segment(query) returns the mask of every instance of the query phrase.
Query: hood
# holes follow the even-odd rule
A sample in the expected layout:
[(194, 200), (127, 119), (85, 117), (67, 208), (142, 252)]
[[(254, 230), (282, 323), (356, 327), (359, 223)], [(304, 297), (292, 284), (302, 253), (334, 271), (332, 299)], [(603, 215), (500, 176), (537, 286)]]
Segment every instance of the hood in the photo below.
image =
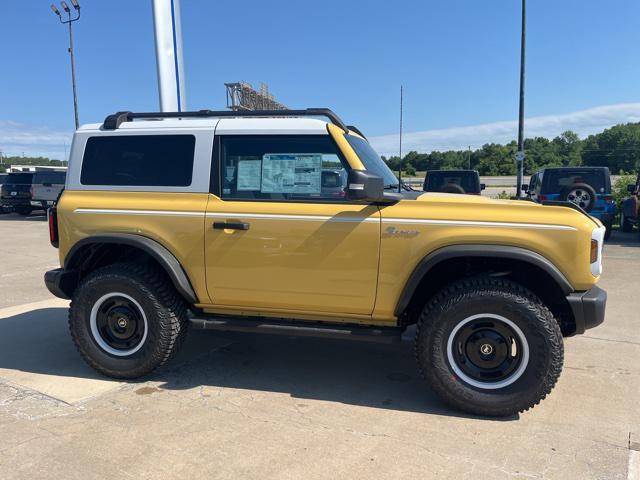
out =
[(414, 214), (424, 218), (439, 218), (455, 220), (486, 221), (493, 221), (574, 226), (601, 226), (593, 217), (569, 207), (554, 205), (544, 205), (527, 200), (507, 200), (495, 199), (484, 196), (430, 192), (424, 192), (410, 203), (415, 205)]

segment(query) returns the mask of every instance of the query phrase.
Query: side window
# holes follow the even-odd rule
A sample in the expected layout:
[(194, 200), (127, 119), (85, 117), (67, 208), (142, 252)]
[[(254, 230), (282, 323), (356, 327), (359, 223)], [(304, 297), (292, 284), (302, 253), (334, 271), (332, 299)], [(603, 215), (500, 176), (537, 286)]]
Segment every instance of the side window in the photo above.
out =
[(536, 178), (534, 191), (536, 194), (540, 194), (542, 189), (542, 182), (543, 180), (542, 173), (538, 173), (540, 174), (536, 174), (535, 180)]
[(195, 139), (193, 135), (121, 135), (117, 136), (102, 136), (89, 138), (85, 148), (81, 173), (81, 184), (101, 186), (107, 185), (118, 186), (160, 186), (183, 187), (191, 185), (194, 161)]
[(255, 200), (318, 200), (337, 201), (345, 199), (345, 189), (347, 181), (347, 165), (332, 139), (327, 135), (265, 135), (243, 136), (222, 136), (220, 142), (220, 191), (222, 199)]

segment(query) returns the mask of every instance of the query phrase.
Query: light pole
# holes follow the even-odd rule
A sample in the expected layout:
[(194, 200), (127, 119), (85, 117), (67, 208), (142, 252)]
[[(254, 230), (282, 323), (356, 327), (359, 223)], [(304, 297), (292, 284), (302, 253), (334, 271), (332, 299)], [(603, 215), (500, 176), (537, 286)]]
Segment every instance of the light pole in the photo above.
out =
[(75, 73), (75, 66), (73, 44), (72, 23), (80, 19), (80, 6), (77, 0), (70, 0), (71, 3), (76, 13), (76, 17), (72, 18), (71, 9), (64, 0), (60, 2), (61, 7), (68, 16), (68, 20), (63, 20), (61, 13), (57, 7), (53, 4), (51, 4), (51, 10), (55, 13), (62, 24), (67, 24), (69, 31), (69, 49), (71, 65), (72, 86), (73, 92), (74, 113), (75, 119), (75, 128), (78, 129), (79, 125), (77, 99)]
[(519, 110), (518, 143), (518, 151), (516, 155), (517, 179), (517, 186), (516, 197), (521, 198), (523, 175), (523, 170), (525, 154), (524, 149), (524, 98), (525, 76), (525, 49), (526, 27), (526, 0), (522, 0), (522, 14), (521, 37), (520, 79)]

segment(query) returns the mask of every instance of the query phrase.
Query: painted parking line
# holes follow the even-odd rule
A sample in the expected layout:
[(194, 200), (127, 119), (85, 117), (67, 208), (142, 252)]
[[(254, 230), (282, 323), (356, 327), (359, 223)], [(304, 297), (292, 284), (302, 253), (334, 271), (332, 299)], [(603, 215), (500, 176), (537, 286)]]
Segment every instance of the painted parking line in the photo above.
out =
[(628, 471), (627, 480), (640, 480), (640, 451), (633, 450), (629, 450)]
[(68, 301), (56, 299), (42, 301), (0, 309), (0, 381), (29, 389), (70, 404), (81, 402), (100, 395), (119, 387), (122, 383), (102, 376), (88, 367), (77, 352), (69, 334), (67, 323), (67, 315)]

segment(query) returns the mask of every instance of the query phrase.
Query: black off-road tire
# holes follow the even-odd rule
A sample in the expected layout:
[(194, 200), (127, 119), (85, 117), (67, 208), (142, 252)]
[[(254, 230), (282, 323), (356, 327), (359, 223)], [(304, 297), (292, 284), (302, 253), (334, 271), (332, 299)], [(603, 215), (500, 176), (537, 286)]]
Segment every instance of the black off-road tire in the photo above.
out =
[[(83, 359), (93, 368), (104, 375), (121, 379), (135, 379), (148, 374), (168, 361), (177, 351), (183, 342), (188, 328), (187, 306), (163, 271), (158, 268), (132, 263), (121, 263), (100, 268), (84, 278), (74, 293), (69, 312), (69, 327), (74, 342)], [(129, 296), (137, 302), (146, 317), (146, 335), (137, 351), (127, 356), (115, 356), (100, 346), (91, 328), (91, 314), (93, 306), (103, 297), (115, 292)]]
[[(563, 363), (563, 344), (561, 331), (555, 318), (537, 296), (519, 284), (509, 280), (491, 277), (474, 277), (450, 285), (439, 292), (425, 307), (418, 321), (415, 345), (415, 353), (420, 372), (431, 388), (446, 402), (460, 410), (476, 415), (487, 416), (511, 416), (535, 406), (550, 393), (559, 378)], [(491, 314), (505, 317), (519, 327), (528, 345), (528, 362), (517, 379), (510, 384), (501, 388), (487, 389), (472, 385), (454, 371), (447, 355), (449, 337), (457, 326), (467, 321), (469, 317), (482, 314)]]
[(627, 233), (632, 232), (633, 228), (633, 224), (632, 223), (624, 214), (625, 213), (621, 213), (620, 227), (621, 231)]

